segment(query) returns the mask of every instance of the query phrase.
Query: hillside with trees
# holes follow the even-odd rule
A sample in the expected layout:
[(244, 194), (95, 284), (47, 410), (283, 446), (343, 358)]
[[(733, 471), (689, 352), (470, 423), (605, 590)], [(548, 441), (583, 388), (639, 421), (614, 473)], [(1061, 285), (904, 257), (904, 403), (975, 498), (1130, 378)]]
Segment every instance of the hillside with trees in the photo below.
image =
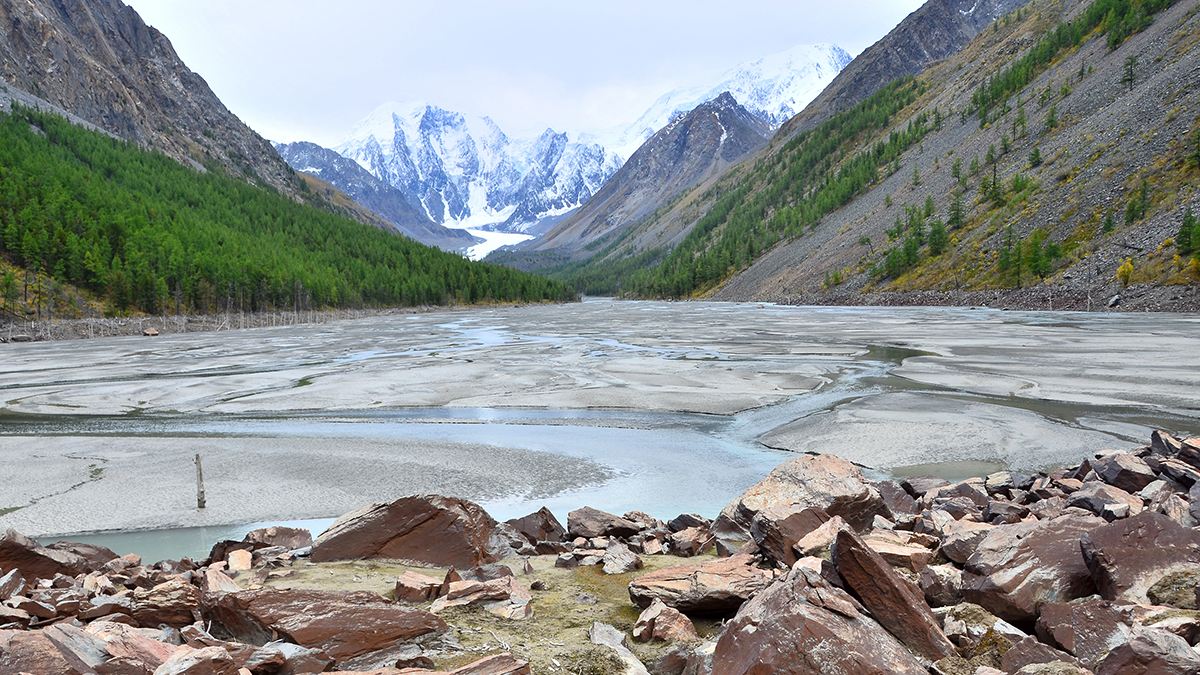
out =
[[(0, 308), (16, 316), (18, 306), (29, 307), (29, 277), (44, 291), (46, 286), (67, 285), (86, 290), (104, 303), (109, 313), (143, 312), (148, 314), (209, 313), (234, 307), (253, 311), (300, 307), (384, 307), (450, 303), (554, 301), (570, 300), (575, 294), (566, 284), (501, 267), (477, 263), (300, 203), (272, 191), (227, 176), (223, 170), (199, 172), (160, 153), (74, 125), (57, 115), (15, 107), (12, 114), (0, 114), (0, 253), (14, 269), (0, 272)], [(72, 303), (59, 300), (58, 315), (72, 315)], [(33, 302), (45, 304), (54, 299), (42, 297)]]

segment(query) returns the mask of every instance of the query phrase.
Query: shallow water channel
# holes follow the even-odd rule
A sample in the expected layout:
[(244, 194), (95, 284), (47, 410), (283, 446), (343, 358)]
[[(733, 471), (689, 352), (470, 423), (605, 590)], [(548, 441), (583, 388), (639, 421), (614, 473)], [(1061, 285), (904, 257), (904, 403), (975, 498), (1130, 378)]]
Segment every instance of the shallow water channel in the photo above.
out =
[[(91, 540), (153, 558), (203, 555), (214, 541), (244, 533), (253, 523), (302, 521), (317, 532), (336, 516), (371, 502), (418, 492), (451, 494), (479, 501), (499, 520), (523, 515), (545, 504), (560, 516), (584, 504), (619, 513), (636, 508), (666, 519), (684, 511), (714, 516), (722, 506), (795, 452), (833, 452), (856, 462), (875, 475), (983, 475), (1004, 467), (1035, 468), (1077, 461), (1095, 451), (1144, 444), (1153, 428), (1200, 435), (1200, 319), (1190, 315), (1022, 313), (962, 308), (802, 308), (752, 304), (619, 302), (599, 300), (570, 305), (446, 311), (314, 325), (226, 332), (0, 346), (0, 525), (38, 536)], [(196, 509), (194, 455), (204, 464), (208, 506)]]

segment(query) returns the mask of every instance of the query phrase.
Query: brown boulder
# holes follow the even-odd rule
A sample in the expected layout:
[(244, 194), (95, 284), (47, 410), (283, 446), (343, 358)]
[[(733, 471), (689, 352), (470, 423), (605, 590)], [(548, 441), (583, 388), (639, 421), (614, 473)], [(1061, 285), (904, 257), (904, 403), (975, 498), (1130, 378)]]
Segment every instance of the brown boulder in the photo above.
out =
[(831, 550), (838, 531), (847, 525), (841, 517), (836, 516), (806, 535), (793, 545), (793, 550), (797, 556), (798, 560), (807, 557), (814, 557), (826, 559), (831, 558)]
[(397, 579), (394, 588), (394, 596), (396, 600), (414, 603), (421, 603), (431, 601), (437, 597), (443, 582), (423, 574), (411, 571), (407, 571)]
[(995, 527), (994, 525), (964, 520), (954, 520), (946, 523), (940, 528), (941, 542), (941, 551), (949, 560), (961, 564), (965, 564), (975, 552), (981, 543)]
[(812, 571), (798, 567), (781, 583), (775, 584), (747, 602), (725, 628), (713, 651), (711, 675), (826, 675), (834, 673), (861, 675), (925, 675), (928, 671), (899, 641), (871, 619), (855, 609), (853, 600)]
[(1075, 658), (1068, 654), (1042, 643), (1032, 636), (1027, 636), (1017, 642), (1002, 655), (1001, 668), (1005, 673), (1014, 673), (1024, 667), (1033, 664), (1063, 662), (1078, 666), (1079, 662)]
[(920, 513), (920, 508), (915, 499), (898, 483), (892, 480), (881, 480), (879, 481), (871, 481), (871, 485), (876, 488), (893, 519), (900, 516)]
[(429, 633), (447, 629), (445, 622), (429, 612), (388, 601), (375, 593), (265, 588), (256, 590), (205, 596), (205, 618), (212, 621), (232, 637), (243, 641), (260, 643), (280, 635), (303, 647), (322, 650), (337, 662)]
[(311, 532), (304, 528), (294, 528), (279, 526), (273, 526), (266, 528), (256, 529), (246, 534), (243, 541), (248, 543), (263, 544), (267, 546), (280, 546), (292, 550), (300, 549), (312, 546), (313, 542)]
[(867, 608), (881, 625), (911, 649), (933, 661), (957, 654), (953, 646), (943, 633), (939, 622), (930, 610), (920, 590), (898, 575), (887, 562), (848, 527), (838, 532), (833, 550), (833, 562), (848, 588)]
[(568, 525), (567, 529), (571, 537), (595, 538), (600, 537), (629, 537), (638, 533), (642, 529), (639, 524), (609, 513), (604, 512), (590, 507), (585, 507), (569, 512), (568, 517)]
[(480, 606), (489, 612), (508, 619), (526, 619), (532, 616), (531, 602), (532, 594), (518, 583), (514, 577), (509, 576), (483, 582), (470, 580), (452, 582), (445, 594), (434, 601), (430, 611), (436, 614), (449, 607), (472, 605)]
[(630, 599), (640, 607), (647, 608), (656, 598), (681, 612), (720, 614), (734, 611), (753, 595), (767, 587), (772, 581), (771, 573), (754, 566), (754, 558), (749, 555), (736, 555), (728, 558), (702, 563), (688, 563), (666, 568), (641, 576), (629, 584)]
[(1081, 489), (1071, 494), (1066, 503), (1067, 507), (1078, 507), (1092, 512), (1110, 522), (1114, 520), (1136, 515), (1142, 512), (1144, 507), (1141, 499), (1119, 488), (1100, 482), (1091, 482)]
[(703, 527), (692, 527), (667, 535), (671, 554), (681, 557), (693, 557), (704, 553), (712, 549), (714, 545), (714, 539), (709, 530)]
[(1124, 605), (1102, 600), (1093, 600), (1080, 602), (1047, 604), (1041, 607), (1041, 612), (1036, 624), (1037, 635), (1042, 642), (1059, 648), (1075, 656), (1084, 667), (1091, 668), (1114, 646), (1123, 642), (1129, 637), (1131, 627), (1142, 623), (1157, 609), (1143, 605)]
[(620, 574), (634, 571), (643, 567), (643, 562), (639, 556), (617, 539), (610, 541), (602, 559), (603, 569), (603, 574)]
[(127, 625), (105, 621), (93, 621), (83, 630), (104, 641), (106, 651), (114, 657), (127, 659), (144, 664), (152, 671), (169, 659), (174, 652), (175, 647), (149, 637)]
[(1086, 534), (1081, 539), (1082, 554), (1100, 595), (1107, 600), (1123, 600), (1129, 602), (1148, 603), (1147, 592), (1153, 585), (1168, 574), (1190, 568), (1200, 562), (1200, 531), (1184, 528), (1166, 516), (1146, 511), (1131, 518), (1116, 521)]
[(821, 509), (795, 504), (790, 505), (775, 505), (758, 512), (751, 521), (750, 533), (760, 552), (772, 560), (790, 567), (798, 559), (792, 547), (805, 536), (830, 520), (830, 515)]
[(7, 675), (15, 675), (27, 673), (33, 675), (89, 675), (95, 672), (92, 667), (69, 650), (60, 649), (43, 631), (22, 631), (11, 635), (0, 649), (0, 673)]
[(640, 642), (649, 642), (654, 640), (665, 641), (687, 641), (698, 640), (699, 636), (691, 620), (680, 612), (664, 604), (661, 600), (656, 599), (638, 618), (632, 632), (634, 639)]
[(1200, 657), (1185, 640), (1168, 632), (1135, 626), (1128, 641), (1116, 646), (1096, 664), (1095, 675), (1195, 675), (1200, 672)]
[(26, 586), (26, 583), (19, 570), (15, 568), (0, 576), (0, 601), (6, 600), (23, 592)]
[(509, 539), (494, 520), (479, 506), (469, 501), (435, 495), (417, 495), (398, 499), (389, 503), (376, 503), (343, 516), (318, 537), (313, 546), (311, 557), (314, 562), (351, 559), (401, 559), (418, 561), (433, 565), (469, 568), (497, 561), (513, 553)]
[(1093, 594), (1095, 588), (1092, 577), (1079, 552), (1079, 538), (1106, 523), (1096, 516), (1068, 513), (1057, 518), (995, 527), (981, 542), (965, 566), (963, 595), (965, 600), (979, 605), (1009, 622), (1026, 622), (1036, 619), (1039, 604), (1065, 601)]
[(962, 603), (962, 571), (952, 565), (938, 565), (924, 567), (919, 573), (919, 584), (928, 604), (933, 607), (953, 606)]
[(889, 515), (880, 493), (868, 482), (859, 469), (849, 462), (833, 455), (805, 456), (791, 459), (776, 467), (767, 477), (732, 501), (723, 509), (713, 527), (713, 533), (736, 551), (735, 543), (751, 541), (750, 530), (755, 515), (773, 506), (797, 505), (822, 509), (830, 516), (839, 516), (857, 530), (866, 529), (873, 521), (875, 515)]
[(59, 541), (46, 546), (47, 549), (78, 555), (86, 560), (86, 571), (90, 572), (100, 569), (113, 560), (119, 557), (116, 553), (105, 547), (93, 544)]
[(566, 531), (551, 511), (547, 507), (543, 507), (536, 512), (521, 518), (507, 521), (507, 523), (530, 543), (535, 545), (539, 542), (563, 542), (566, 537)]
[(197, 649), (185, 645), (177, 648), (170, 658), (155, 670), (155, 675), (238, 675), (238, 668), (234, 660), (225, 649), (218, 647), (208, 647)]
[(199, 619), (201, 592), (198, 587), (173, 579), (148, 589), (136, 589), (133, 594), (132, 607), (132, 616), (142, 626), (157, 626), (162, 623), (177, 628), (190, 624)]
[(1108, 484), (1130, 493), (1136, 493), (1155, 481), (1157, 477), (1152, 469), (1143, 459), (1128, 453), (1114, 453), (1090, 460), (1090, 465), (1100, 479)]
[(89, 564), (87, 559), (73, 552), (56, 550), (42, 546), (35, 541), (9, 528), (0, 535), (0, 572), (6, 572), (16, 569), (26, 579), (40, 578), (51, 579), (60, 574), (73, 577), (88, 570)]

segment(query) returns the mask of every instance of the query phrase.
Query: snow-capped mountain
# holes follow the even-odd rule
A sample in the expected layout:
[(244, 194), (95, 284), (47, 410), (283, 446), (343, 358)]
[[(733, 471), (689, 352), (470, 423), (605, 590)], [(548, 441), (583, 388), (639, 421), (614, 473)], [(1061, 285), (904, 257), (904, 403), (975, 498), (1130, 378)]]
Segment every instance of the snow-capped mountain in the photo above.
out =
[(550, 129), (535, 139), (511, 139), (488, 117), (470, 117), (420, 102), (383, 104), (357, 125), (335, 151), (357, 162), (376, 177), (401, 191), (413, 206), (423, 211), (435, 222), (451, 227), (495, 229), (510, 232), (523, 232), (543, 217), (560, 215), (575, 208), (592, 196), (625, 160), (597, 144), (582, 144)]
[(595, 141), (628, 158), (644, 142), (675, 118), (727, 92), (748, 111), (764, 120), (773, 130), (798, 113), (821, 92), (852, 59), (842, 48), (832, 44), (802, 45), (740, 65), (726, 72), (714, 86), (708, 84), (677, 89), (663, 95), (633, 124), (594, 135)]

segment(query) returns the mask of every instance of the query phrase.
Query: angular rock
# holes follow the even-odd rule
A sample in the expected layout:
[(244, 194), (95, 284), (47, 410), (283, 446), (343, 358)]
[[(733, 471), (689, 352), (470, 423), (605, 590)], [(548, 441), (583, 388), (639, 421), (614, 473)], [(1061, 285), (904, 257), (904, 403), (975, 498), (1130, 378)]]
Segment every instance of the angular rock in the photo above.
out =
[(749, 555), (736, 555), (731, 557), (703, 563), (688, 563), (666, 568), (641, 576), (629, 584), (630, 599), (640, 607), (646, 608), (656, 599), (662, 600), (665, 604), (685, 613), (720, 614), (734, 611), (753, 595), (767, 587), (772, 582), (772, 574), (753, 565), (755, 559)]
[(1006, 501), (994, 501), (989, 503), (983, 514), (983, 520), (988, 523), (993, 524), (1011, 524), (1020, 522), (1031, 513), (1028, 507)]
[(155, 675), (238, 675), (238, 668), (233, 659), (226, 650), (220, 647), (208, 647), (197, 649), (185, 645), (178, 647), (171, 657), (155, 670)]
[(806, 535), (830, 520), (830, 515), (821, 509), (795, 504), (785, 506), (775, 505), (761, 511), (754, 515), (750, 527), (750, 534), (762, 553), (772, 560), (789, 567), (795, 563), (797, 557), (792, 547)]
[(513, 570), (506, 565), (496, 563), (481, 566), (464, 571), (460, 575), (462, 580), (468, 580), (484, 582), (502, 578), (515, 576)]
[(1068, 654), (1040, 642), (1032, 636), (1027, 636), (1017, 642), (1003, 654), (1001, 668), (1006, 673), (1015, 673), (1027, 665), (1060, 662), (1068, 663), (1075, 666), (1079, 665), (1078, 660)]
[(115, 614), (121, 614), (132, 615), (132, 601), (128, 596), (116, 597), (101, 596), (92, 599), (87, 606), (81, 609), (78, 615), (79, 620), (87, 621)]
[(726, 626), (712, 654), (712, 675), (825, 675), (835, 673), (862, 675), (925, 675), (928, 671), (899, 641), (871, 619), (855, 610), (852, 599), (811, 571), (801, 568), (793, 570), (783, 582), (773, 585), (750, 600)]
[(923, 475), (921, 476), (910, 477), (901, 481), (901, 487), (916, 499), (922, 498), (927, 492), (951, 485), (950, 481), (943, 478), (931, 475)]
[(637, 657), (626, 647), (624, 634), (608, 624), (594, 622), (589, 630), (589, 638), (593, 644), (607, 647), (615, 652), (617, 656), (625, 666), (624, 675), (649, 675), (645, 667)]
[(685, 529), (668, 535), (667, 540), (672, 554), (681, 557), (693, 557), (704, 553), (712, 549), (714, 545), (714, 539), (707, 528), (695, 527)]
[(1200, 656), (1181, 638), (1167, 632), (1135, 626), (1129, 640), (1115, 647), (1096, 664), (1095, 675), (1194, 675), (1200, 672)]
[(282, 653), (285, 659), (285, 664), (281, 672), (297, 674), (308, 673), (322, 673), (328, 671), (334, 662), (326, 653), (318, 649), (310, 649), (290, 642), (278, 641), (265, 643), (264, 648), (274, 649)]
[(752, 539), (749, 532), (755, 515), (773, 506), (797, 505), (822, 509), (830, 516), (839, 516), (856, 529), (860, 531), (870, 526), (875, 515), (889, 515), (881, 495), (852, 463), (832, 455), (804, 456), (791, 459), (776, 467), (767, 477), (732, 501), (723, 509), (713, 527), (713, 534), (727, 542), (746, 542)]
[(629, 537), (638, 533), (642, 529), (638, 524), (624, 519), (618, 516), (594, 509), (590, 507), (584, 507), (570, 512), (568, 516), (568, 532), (573, 537), (591, 538), (604, 536), (617, 537)]
[(531, 675), (529, 663), (516, 658), (511, 653), (503, 653), (490, 656), (450, 672), (449, 675)]
[(978, 604), (997, 616), (1010, 622), (1026, 622), (1036, 620), (1038, 607), (1041, 603), (1064, 602), (1089, 595), (1096, 589), (1091, 574), (1079, 552), (1080, 537), (1106, 523), (1100, 517), (1066, 514), (1054, 519), (997, 526), (981, 542), (965, 566), (963, 594), (966, 601)]
[(555, 561), (555, 567), (560, 568), (571, 568), (578, 567), (580, 563), (573, 553), (568, 552), (566, 553), (562, 553), (558, 555)]
[(448, 607), (468, 605), (479, 605), (489, 612), (505, 618), (514, 619), (526, 619), (533, 615), (529, 604), (532, 599), (531, 593), (518, 584), (514, 577), (508, 576), (484, 582), (466, 580), (452, 583), (446, 594), (434, 601), (430, 610), (436, 614)]
[(202, 587), (205, 592), (235, 592), (241, 590), (240, 586), (230, 577), (220, 570), (213, 567), (207, 567), (200, 578)]
[(25, 610), (15, 607), (4, 605), (0, 605), (0, 626), (6, 626), (11, 627), (12, 624), (18, 625), (23, 628), (28, 627), (32, 620), (31, 615)]
[(90, 572), (100, 569), (109, 562), (119, 557), (116, 553), (105, 547), (93, 544), (59, 541), (46, 546), (47, 549), (78, 555), (86, 560), (86, 571)]
[(933, 607), (953, 606), (962, 603), (962, 574), (960, 570), (952, 565), (925, 566), (920, 572), (919, 584), (928, 604)]
[(920, 513), (920, 507), (910, 494), (896, 481), (888, 480), (871, 481), (871, 485), (878, 491), (892, 519), (903, 515)]
[(226, 557), (227, 569), (235, 572), (251, 570), (253, 563), (253, 554), (250, 550), (233, 550), (228, 553)]
[(421, 603), (431, 601), (436, 598), (443, 581), (412, 571), (407, 571), (397, 579), (394, 588), (394, 596), (396, 600), (414, 603)]
[(1001, 654), (1015, 643), (1027, 637), (1024, 632), (990, 613), (980, 606), (970, 603), (963, 603), (949, 609), (944, 619), (944, 629), (948, 638), (962, 649), (963, 654), (977, 660), (981, 656), (987, 657), (995, 665), (999, 665)]
[(433, 495), (417, 495), (398, 499), (389, 503), (376, 503), (343, 516), (318, 537), (313, 546), (311, 557), (314, 562), (351, 559), (402, 559), (418, 561), (433, 565), (469, 568), (497, 561), (512, 554), (511, 540), (505, 535), (512, 529), (502, 528), (480, 507), (469, 501)]
[(17, 569), (22, 577), (29, 579), (37, 578), (51, 579), (59, 573), (71, 577), (88, 571), (89, 563), (83, 556), (67, 551), (60, 551), (41, 546), (35, 541), (9, 528), (0, 535), (0, 572), (7, 572)]
[(374, 593), (265, 588), (205, 597), (205, 617), (233, 637), (248, 642), (260, 643), (280, 635), (303, 647), (321, 650), (336, 661), (341, 661), (429, 633), (444, 631), (448, 627), (443, 620), (429, 612), (388, 601)]
[(793, 546), (793, 550), (798, 558), (813, 557), (828, 559), (832, 556), (831, 550), (838, 531), (848, 524), (840, 517), (834, 517), (802, 538)]
[(1100, 595), (1107, 600), (1122, 600), (1127, 602), (1148, 603), (1147, 593), (1151, 586), (1170, 573), (1200, 565), (1200, 531), (1184, 528), (1166, 516), (1148, 511), (1130, 518), (1116, 521), (1083, 535), (1081, 541), (1082, 554)]
[(201, 592), (198, 587), (173, 579), (148, 589), (136, 589), (133, 594), (132, 605), (132, 616), (142, 626), (156, 626), (163, 624), (178, 628), (192, 623), (200, 619), (200, 606)]
[(1059, 648), (1075, 656), (1084, 668), (1094, 668), (1096, 662), (1114, 646), (1127, 640), (1132, 626), (1140, 623), (1151, 610), (1144, 606), (1120, 605), (1106, 601), (1093, 600), (1073, 603), (1050, 603), (1041, 607), (1041, 612), (1036, 624), (1037, 635), (1042, 642)]
[(1141, 499), (1119, 488), (1101, 482), (1092, 482), (1072, 494), (1067, 500), (1067, 506), (1082, 508), (1102, 517), (1107, 521), (1111, 521), (1135, 515), (1142, 512), (1144, 507)]
[(312, 532), (304, 528), (293, 528), (281, 526), (272, 526), (270, 527), (253, 530), (244, 537), (243, 542), (264, 544), (268, 546), (280, 546), (290, 550), (295, 550), (313, 546)]
[(933, 553), (927, 548), (877, 539), (869, 536), (863, 539), (869, 547), (877, 553), (892, 567), (902, 567), (914, 572), (918, 573), (929, 564), (933, 557)]
[(926, 604), (922, 593), (909, 582), (898, 575), (887, 562), (847, 526), (838, 532), (833, 550), (833, 562), (849, 590), (868, 608), (879, 623), (912, 650), (934, 661), (957, 654), (953, 646), (943, 633), (940, 624)]
[(603, 557), (603, 573), (608, 575), (626, 573), (643, 568), (643, 562), (639, 556), (618, 540), (613, 539), (609, 544)]
[(697, 514), (681, 514), (667, 522), (669, 532), (677, 532), (685, 529), (697, 527), (710, 528), (713, 522)]
[(640, 642), (649, 642), (654, 640), (665, 641), (687, 641), (698, 640), (699, 636), (691, 620), (677, 610), (667, 606), (660, 600), (656, 599), (638, 618), (632, 632), (634, 639)]
[(1053, 663), (1034, 664), (1028, 665), (1017, 671), (1014, 675), (1094, 675), (1089, 671), (1068, 663), (1062, 662), (1051, 662)]
[(89, 675), (95, 672), (92, 667), (68, 650), (62, 650), (42, 631), (21, 631), (11, 635), (0, 651), (0, 673), (16, 675), (27, 673), (31, 675)]
[(19, 570), (14, 568), (5, 574), (0, 575), (0, 601), (6, 600), (23, 592), (25, 588), (26, 583)]
[(563, 542), (568, 534), (562, 525), (548, 508), (543, 507), (536, 512), (521, 518), (507, 521), (508, 524), (532, 544), (536, 545), (540, 542)]
[(950, 560), (960, 564), (965, 564), (978, 548), (980, 544), (995, 527), (988, 524), (962, 520), (957, 520), (946, 525), (942, 530), (941, 552)]
[(1157, 479), (1155, 473), (1143, 459), (1128, 453), (1114, 453), (1090, 460), (1091, 467), (1102, 481), (1129, 493), (1136, 493)]
[(114, 657), (127, 659), (132, 662), (143, 663), (151, 672), (172, 656), (176, 647), (152, 638), (127, 625), (105, 621), (95, 621), (84, 628), (85, 632), (104, 642), (106, 651)]

